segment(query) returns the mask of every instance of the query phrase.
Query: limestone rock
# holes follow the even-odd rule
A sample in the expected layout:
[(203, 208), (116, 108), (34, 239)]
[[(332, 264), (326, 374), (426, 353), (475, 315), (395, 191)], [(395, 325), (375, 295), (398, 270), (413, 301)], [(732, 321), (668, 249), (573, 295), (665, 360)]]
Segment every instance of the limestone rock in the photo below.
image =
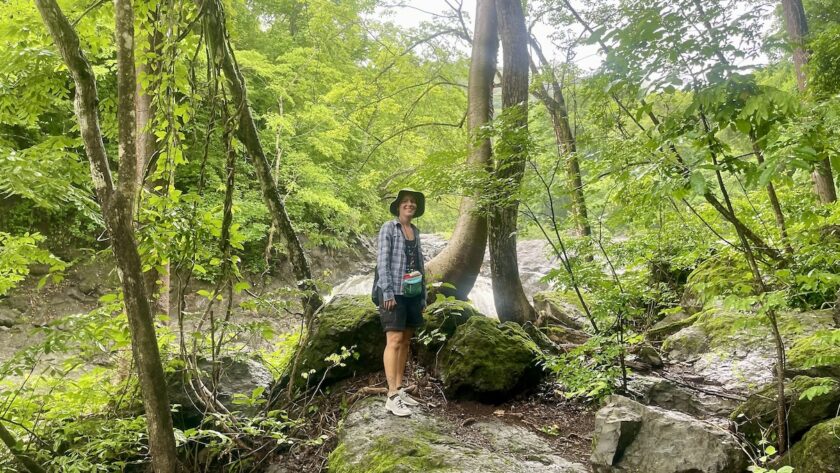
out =
[(840, 473), (840, 416), (821, 423), (815, 426), (808, 431), (800, 442), (796, 443), (782, 460), (781, 464), (793, 466), (796, 473)]
[(806, 375), (816, 377), (829, 377), (840, 378), (840, 329), (818, 332), (811, 336), (798, 339), (790, 349), (788, 356), (787, 373), (792, 376), (799, 375)]
[(331, 473), (362, 473), (371, 471), (465, 473), (585, 473), (585, 466), (565, 460), (537, 435), (520, 426), (507, 424), (497, 419), (478, 422), (469, 427), (474, 432), (470, 437), (479, 437), (479, 441), (462, 440), (463, 436), (455, 434), (457, 425), (429, 411), (414, 409), (410, 418), (398, 418), (384, 411), (382, 398), (367, 398), (353, 406), (343, 423), (337, 448), (330, 454), (328, 468)]
[[(794, 439), (822, 420), (835, 416), (840, 404), (840, 381), (828, 378), (813, 378), (805, 376), (798, 376), (786, 383), (785, 394), (788, 416), (788, 434)], [(776, 383), (771, 383), (752, 395), (732, 413), (731, 418), (736, 424), (740, 432), (750, 439), (756, 441), (761, 439), (763, 430), (772, 429), (776, 416)], [(828, 392), (809, 399), (800, 399), (801, 394), (808, 389), (817, 386), (826, 386)]]
[(644, 404), (656, 406), (665, 409), (677, 411), (701, 418), (712, 417), (726, 417), (738, 406), (737, 401), (692, 390), (667, 379), (654, 376), (634, 375), (628, 383), (629, 389), (641, 396), (638, 400)]
[(522, 390), (533, 387), (539, 382), (542, 372), (537, 363), (539, 356), (539, 349), (520, 326), (510, 322), (501, 324), (487, 318), (473, 317), (458, 328), (452, 338), (448, 341), (441, 354), (439, 366), (439, 375), (449, 396), (491, 400), (502, 399)]
[(21, 314), (17, 310), (9, 308), (0, 307), (0, 327), (5, 327), (9, 328), (20, 323), (21, 318)]
[[(691, 363), (695, 373), (703, 377), (710, 384), (723, 385), (746, 393), (749, 388), (769, 383), (773, 378), (772, 366), (775, 362), (774, 344), (768, 321), (753, 313), (744, 313), (715, 309), (711, 309), (701, 313), (693, 324), (666, 338), (661, 349), (668, 360)], [(786, 346), (793, 346), (796, 341), (807, 337), (834, 325), (829, 309), (805, 312), (786, 312), (778, 314), (778, 324)]]
[(689, 315), (688, 312), (682, 311), (667, 316), (658, 322), (645, 333), (646, 339), (657, 341), (661, 340), (693, 324), (697, 319), (697, 315)]
[(590, 337), (590, 335), (584, 331), (558, 325), (549, 325), (542, 328), (542, 329), (553, 343), (567, 347), (573, 347), (585, 343)]
[(747, 467), (747, 458), (732, 435), (721, 427), (711, 423), (699, 420), (684, 414), (643, 405), (622, 396), (611, 396), (606, 406), (597, 412), (593, 443), (592, 466), (595, 473), (618, 472), (674, 473), (694, 471), (708, 473), (740, 473)]

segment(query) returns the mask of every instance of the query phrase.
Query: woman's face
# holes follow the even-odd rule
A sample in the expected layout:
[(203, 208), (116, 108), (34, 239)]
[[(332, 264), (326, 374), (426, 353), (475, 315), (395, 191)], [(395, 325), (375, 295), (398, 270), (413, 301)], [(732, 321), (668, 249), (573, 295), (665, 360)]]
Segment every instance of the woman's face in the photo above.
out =
[(400, 201), (399, 208), (400, 217), (413, 218), (414, 215), (417, 209), (417, 206), (415, 197), (411, 195), (407, 195)]

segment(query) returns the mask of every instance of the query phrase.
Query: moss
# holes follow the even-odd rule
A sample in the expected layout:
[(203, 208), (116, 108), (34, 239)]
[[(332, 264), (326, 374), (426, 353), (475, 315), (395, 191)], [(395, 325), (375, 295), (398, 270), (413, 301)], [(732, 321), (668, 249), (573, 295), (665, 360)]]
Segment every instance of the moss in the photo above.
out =
[(819, 424), (808, 431), (800, 442), (796, 443), (782, 461), (782, 465), (789, 465), (794, 467), (796, 473), (840, 473), (840, 416)]
[(660, 340), (679, 331), (684, 328), (690, 326), (698, 320), (699, 314), (690, 315), (690, 316), (684, 313), (679, 313), (665, 318), (645, 333), (646, 337), (650, 340)]
[[(798, 376), (786, 383), (785, 398), (788, 414), (788, 432), (791, 437), (795, 438), (820, 421), (834, 416), (840, 400), (840, 381), (828, 378), (814, 378), (806, 376)], [(732, 413), (731, 419), (738, 424), (738, 430), (751, 440), (756, 441), (761, 439), (763, 430), (772, 430), (776, 415), (776, 385), (770, 383), (751, 396)], [(830, 391), (810, 399), (800, 399), (802, 393), (815, 386), (827, 386)]]
[(422, 429), (416, 432), (416, 436), (412, 438), (384, 436), (376, 437), (372, 445), (358, 462), (352, 462), (345, 443), (338, 446), (330, 455), (328, 461), (328, 470), (332, 473), (400, 473), (438, 471), (446, 469), (450, 466), (445, 460), (435, 453), (429, 445), (440, 436), (435, 432)]
[(444, 300), (429, 305), (424, 314), (424, 326), (418, 334), (418, 342), (415, 350), (420, 364), (435, 372), (440, 350), (446, 342), (455, 332), (458, 327), (474, 316), (484, 317), (468, 302), (453, 300)]
[[(350, 376), (356, 373), (364, 373), (381, 369), (381, 358), (385, 343), (385, 338), (382, 332), (377, 309), (366, 296), (343, 296), (335, 299), (326, 306), (316, 319), (311, 336), (307, 342), (301, 355), (301, 373), (311, 370), (316, 372), (309, 377), (320, 378), (330, 365), (324, 358), (341, 351), (342, 347), (350, 348), (354, 346), (354, 355), (344, 361), (345, 366), (330, 368), (326, 381), (332, 381)], [(295, 381), (300, 384), (305, 380), (300, 378)]]
[[(534, 300), (536, 303), (543, 302), (551, 303), (557, 305), (563, 306), (564, 305), (570, 305), (576, 308), (583, 313), (583, 308), (577, 295), (574, 291), (543, 291), (545, 292), (540, 292), (534, 295)], [(584, 300), (588, 305), (590, 302), (584, 295)]]
[(840, 378), (840, 329), (819, 331), (810, 336), (797, 340), (789, 352), (788, 359), (788, 368), (795, 373), (802, 373), (816, 375), (826, 375)]
[(447, 344), (441, 355), (440, 374), (447, 392), (454, 396), (475, 397), (490, 400), (506, 397), (520, 389), (537, 383), (541, 373), (535, 362), (539, 356), (539, 349), (519, 325), (508, 323), (499, 325), (491, 319), (474, 317), (461, 326)]

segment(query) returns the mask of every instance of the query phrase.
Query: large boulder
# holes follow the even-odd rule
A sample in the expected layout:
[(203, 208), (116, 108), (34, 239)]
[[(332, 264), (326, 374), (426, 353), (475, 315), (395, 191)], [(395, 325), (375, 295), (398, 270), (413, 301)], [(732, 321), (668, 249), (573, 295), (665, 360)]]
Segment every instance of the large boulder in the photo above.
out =
[(384, 411), (382, 398), (367, 398), (354, 405), (344, 420), (338, 436), (338, 447), (329, 455), (328, 468), (331, 473), (358, 473), (377, 472), (424, 473), (432, 471), (446, 473), (586, 473), (585, 466), (568, 461), (559, 456), (545, 440), (522, 426), (507, 424), (500, 419), (477, 422), (468, 426), (461, 426), (433, 412), (415, 409), (410, 418), (398, 418)]
[(781, 464), (793, 466), (796, 473), (840, 473), (840, 416), (819, 424), (810, 429), (805, 435), (800, 442), (796, 443), (782, 460)]
[(459, 327), (442, 351), (438, 371), (446, 392), (449, 396), (481, 399), (491, 401), (504, 399), (519, 391), (534, 387), (539, 382), (542, 372), (537, 363), (541, 355), (539, 349), (520, 326), (509, 322), (501, 324), (489, 318), (473, 317)]
[[(263, 403), (267, 401), (270, 387), (274, 380), (270, 372), (261, 364), (255, 360), (229, 357), (225, 356), (215, 361), (219, 376), (217, 385), (212, 386), (213, 361), (204, 358), (198, 359), (198, 365), (200, 380), (207, 388), (215, 390), (218, 402), (228, 410), (241, 412), (246, 415), (253, 416), (263, 407)], [(167, 389), (170, 402), (179, 406), (172, 416), (176, 425), (183, 428), (197, 426), (204, 416), (203, 406), (196, 400), (195, 387), (189, 387), (189, 377), (194, 373), (178, 370), (169, 375)]]
[(534, 302), (534, 308), (544, 316), (553, 320), (563, 326), (575, 329), (580, 330), (589, 324), (575, 295), (566, 292), (558, 291), (543, 291), (535, 294), (533, 298)]
[(673, 473), (693, 472), (716, 473), (740, 473), (745, 470), (748, 460), (734, 436), (718, 425), (696, 419), (688, 415), (644, 405), (621, 396), (611, 396), (605, 406), (597, 412), (591, 460), (593, 471), (597, 473), (616, 472)]
[(457, 328), (473, 316), (484, 317), (470, 303), (456, 300), (443, 300), (429, 305), (424, 313), (424, 326), (417, 335), (416, 352), (418, 359), (423, 366), (435, 373), (437, 366), (441, 349), (454, 334)]
[[(690, 363), (695, 373), (704, 378), (708, 384), (714, 384), (745, 392), (751, 387), (767, 384), (773, 380), (773, 367), (776, 357), (775, 346), (769, 324), (765, 318), (753, 313), (736, 312), (720, 309), (710, 309), (701, 313), (693, 324), (666, 338), (661, 348), (668, 360)], [(786, 346), (793, 346), (796, 341), (812, 335), (833, 325), (832, 315), (829, 310), (778, 313), (778, 325)]]
[[(788, 434), (793, 438), (797, 438), (811, 427), (821, 421), (835, 416), (840, 405), (840, 381), (829, 378), (815, 378), (804, 376), (798, 376), (786, 383), (785, 390), (785, 400), (787, 408)], [(763, 431), (770, 429), (776, 418), (776, 383), (771, 383), (752, 395), (732, 413), (731, 418), (741, 432), (750, 440), (757, 441), (761, 439)], [(820, 387), (826, 391), (814, 397), (800, 398), (807, 389)]]
[[(337, 296), (318, 314), (309, 337), (301, 353), (297, 379), (295, 383), (300, 386), (308, 384), (312, 387), (323, 380), (325, 384), (359, 374), (365, 374), (382, 369), (382, 357), (385, 346), (385, 338), (379, 318), (378, 309), (371, 302), (369, 296)], [(333, 355), (342, 354), (344, 348), (352, 353), (341, 360), (327, 360)]]

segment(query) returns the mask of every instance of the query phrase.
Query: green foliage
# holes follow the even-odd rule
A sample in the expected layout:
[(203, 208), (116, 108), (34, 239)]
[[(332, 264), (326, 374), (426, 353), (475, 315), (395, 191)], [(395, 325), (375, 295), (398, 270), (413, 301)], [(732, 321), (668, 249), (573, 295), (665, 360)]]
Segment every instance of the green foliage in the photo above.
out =
[(592, 402), (600, 400), (613, 393), (616, 387), (616, 383), (621, 375), (619, 367), (615, 362), (622, 347), (615, 343), (614, 339), (595, 336), (589, 339), (586, 343), (558, 356), (546, 355), (544, 365), (557, 379), (562, 388), (563, 395), (569, 398), (578, 398), (582, 400)]
[(47, 281), (60, 282), (63, 278), (63, 271), (68, 267), (66, 263), (40, 247), (46, 238), (38, 233), (16, 236), (0, 231), (0, 296), (5, 295), (27, 277), (30, 271), (30, 266), (34, 264), (48, 265), (48, 274), (42, 277), (39, 283), (39, 287), (44, 285)]

